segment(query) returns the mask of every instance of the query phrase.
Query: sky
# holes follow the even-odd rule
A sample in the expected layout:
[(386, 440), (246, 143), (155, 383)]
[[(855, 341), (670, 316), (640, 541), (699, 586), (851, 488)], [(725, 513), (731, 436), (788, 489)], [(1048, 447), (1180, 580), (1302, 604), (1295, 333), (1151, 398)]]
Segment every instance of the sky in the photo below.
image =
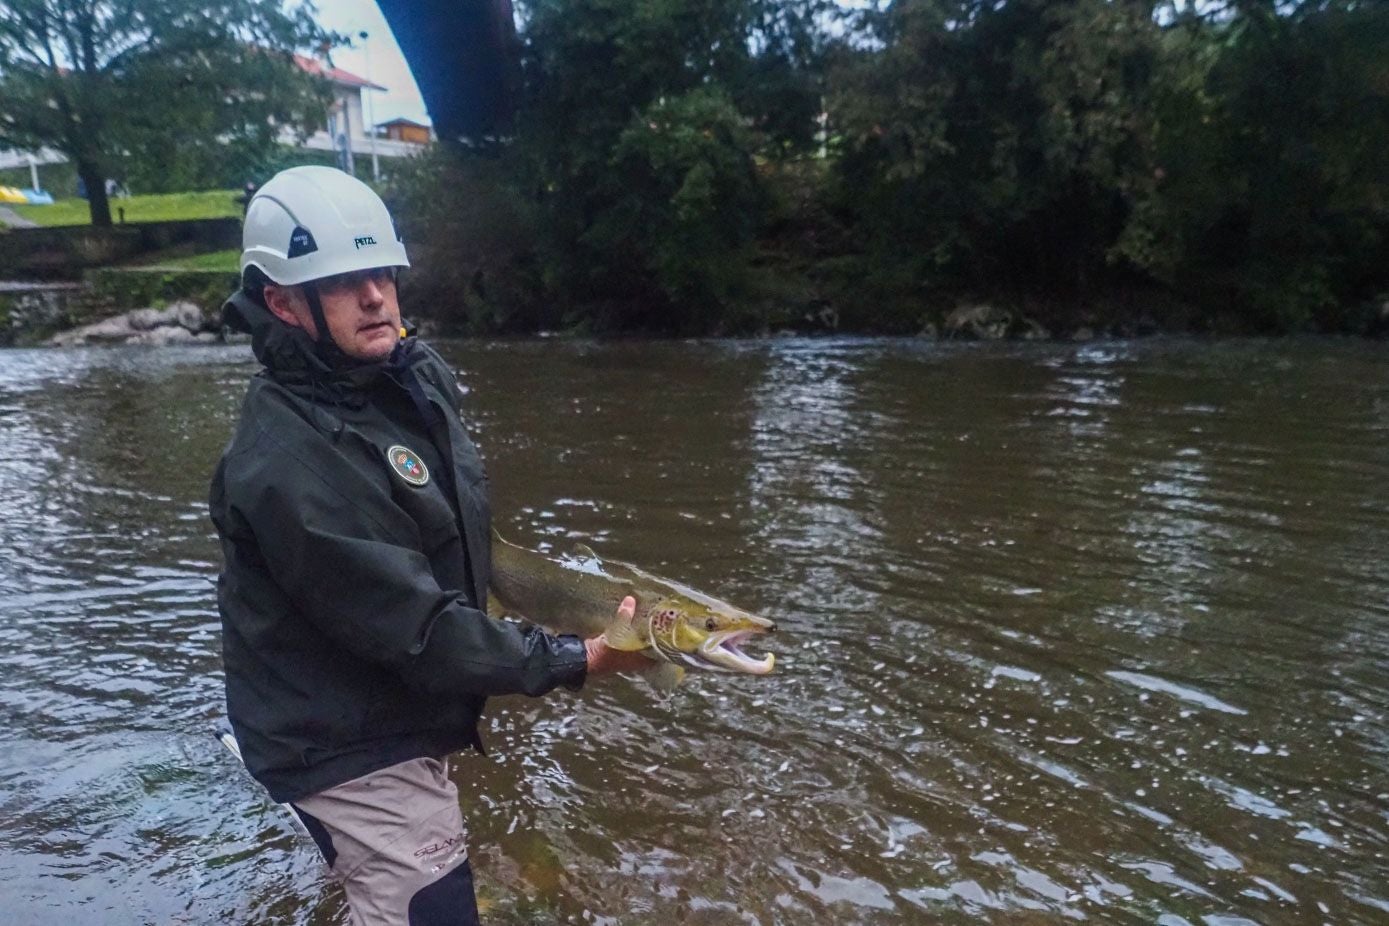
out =
[[(363, 93), (363, 105), (367, 105), (369, 96), (375, 123), (381, 123), (400, 116), (424, 123), (431, 123), (411, 72), (375, 0), (317, 0), (318, 20), (325, 28), (352, 36), (355, 48), (342, 47), (333, 50), (331, 57), (336, 66), (387, 88), (385, 92)], [(364, 46), (358, 35), (362, 31), (367, 31), (369, 37)]]

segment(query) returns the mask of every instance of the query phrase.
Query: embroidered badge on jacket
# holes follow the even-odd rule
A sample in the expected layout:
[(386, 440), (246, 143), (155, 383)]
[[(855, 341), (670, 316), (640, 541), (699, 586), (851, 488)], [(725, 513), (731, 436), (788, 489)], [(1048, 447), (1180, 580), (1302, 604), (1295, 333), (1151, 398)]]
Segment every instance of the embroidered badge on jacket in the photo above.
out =
[(393, 470), (408, 483), (415, 486), (423, 486), (429, 481), (429, 474), (426, 466), (416, 453), (401, 445), (394, 445), (387, 450), (387, 458)]

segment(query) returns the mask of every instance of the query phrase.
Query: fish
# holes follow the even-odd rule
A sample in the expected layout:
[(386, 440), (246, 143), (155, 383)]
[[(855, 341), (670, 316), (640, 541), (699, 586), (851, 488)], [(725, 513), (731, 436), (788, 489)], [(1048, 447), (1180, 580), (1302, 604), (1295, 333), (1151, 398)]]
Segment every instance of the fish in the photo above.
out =
[[(653, 574), (631, 564), (599, 556), (586, 546), (578, 545), (573, 554), (556, 559), (506, 541), (494, 529), (489, 609), (494, 616), (511, 615), (542, 626), (550, 631), (590, 638), (602, 635), (608, 646), (624, 651), (641, 652), (653, 661), (652, 680), (659, 688), (670, 688), (682, 679), (686, 669), (765, 676), (773, 671), (776, 656), (770, 653), (759, 659), (746, 654), (741, 646), (750, 639), (774, 631), (777, 624), (677, 582)], [(631, 622), (616, 619), (618, 605), (629, 594), (637, 600), (636, 612)]]

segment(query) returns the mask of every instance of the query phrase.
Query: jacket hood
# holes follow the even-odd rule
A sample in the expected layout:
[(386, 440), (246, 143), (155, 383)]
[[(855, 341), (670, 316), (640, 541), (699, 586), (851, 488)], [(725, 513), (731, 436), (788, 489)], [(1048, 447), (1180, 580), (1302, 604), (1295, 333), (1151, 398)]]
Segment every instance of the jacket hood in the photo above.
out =
[(331, 378), (335, 371), (331, 365), (321, 356), (316, 343), (304, 330), (285, 323), (278, 318), (265, 306), (245, 292), (238, 289), (223, 305), (223, 323), (233, 330), (250, 334), (252, 338), (252, 350), (258, 361), (277, 377), (289, 380)]

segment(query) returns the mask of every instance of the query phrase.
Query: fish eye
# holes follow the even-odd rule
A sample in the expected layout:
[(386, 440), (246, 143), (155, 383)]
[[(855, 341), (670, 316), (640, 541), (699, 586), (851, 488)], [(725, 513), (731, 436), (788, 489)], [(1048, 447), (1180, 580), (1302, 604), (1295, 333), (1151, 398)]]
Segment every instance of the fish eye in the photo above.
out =
[(709, 616), (705, 622), (706, 629), (710, 631), (714, 631), (717, 626), (717, 622), (715, 618)]

